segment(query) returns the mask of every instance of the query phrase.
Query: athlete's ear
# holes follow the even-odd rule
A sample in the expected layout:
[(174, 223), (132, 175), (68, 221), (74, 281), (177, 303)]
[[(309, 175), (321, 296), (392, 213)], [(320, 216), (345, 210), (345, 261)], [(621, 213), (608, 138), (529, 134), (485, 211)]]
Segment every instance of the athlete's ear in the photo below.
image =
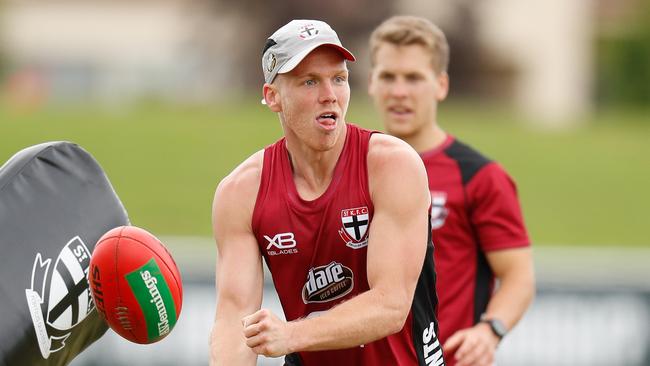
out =
[(271, 111), (276, 112), (281, 112), (282, 110), (279, 94), (277, 89), (277, 85), (265, 83), (263, 87), (264, 100), (266, 105), (268, 106)]
[(438, 87), (436, 91), (436, 100), (439, 102), (445, 100), (448, 94), (449, 88), (449, 77), (447, 73), (447, 72), (436, 73), (436, 81), (438, 85)]

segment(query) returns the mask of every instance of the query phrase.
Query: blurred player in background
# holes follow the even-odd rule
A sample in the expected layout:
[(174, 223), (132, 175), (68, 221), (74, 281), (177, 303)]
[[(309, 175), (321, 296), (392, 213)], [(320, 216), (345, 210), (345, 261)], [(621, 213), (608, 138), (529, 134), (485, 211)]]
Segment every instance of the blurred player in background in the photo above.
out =
[[(286, 365), (444, 365), (441, 346), (437, 338), (435, 275), (428, 217), (430, 202), (425, 169), (417, 153), (407, 144), (397, 138), (362, 129), (344, 121), (350, 96), (346, 60), (354, 61), (352, 54), (342, 46), (335, 32), (321, 21), (300, 20), (291, 22), (278, 30), (267, 41), (262, 58), (265, 83), (263, 89), (265, 105), (278, 114), (285, 137), (251, 156), (222, 181), (216, 190), (213, 209), (213, 226), (218, 249), (216, 318), (211, 338), (211, 365), (254, 365), (258, 354), (274, 357), (286, 355)], [(266, 309), (260, 310), (263, 292), (262, 256), (270, 268), (287, 323)]]
[[(514, 182), (499, 164), (490, 160), (441, 129), (437, 120), (437, 105), (446, 98), (449, 86), (448, 73), (449, 47), (443, 32), (428, 20), (411, 16), (396, 16), (387, 20), (374, 30), (369, 41), (372, 66), (369, 91), (382, 118), (387, 132), (406, 141), (420, 154), (427, 170), (432, 201), (431, 215), (436, 268), (438, 276), (437, 291), (440, 301), (438, 316), (440, 320), (440, 338), (448, 365), (493, 365), (498, 343), (520, 319), (531, 302), (535, 291), (530, 243), (524, 224)], [(495, 279), (498, 279), (498, 287), (494, 291)]]

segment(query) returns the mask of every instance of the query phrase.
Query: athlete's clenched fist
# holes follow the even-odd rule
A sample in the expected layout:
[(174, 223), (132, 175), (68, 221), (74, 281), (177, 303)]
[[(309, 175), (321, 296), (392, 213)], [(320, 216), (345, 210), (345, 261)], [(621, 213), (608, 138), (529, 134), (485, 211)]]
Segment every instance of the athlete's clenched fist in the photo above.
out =
[(246, 345), (252, 349), (257, 354), (269, 357), (278, 357), (291, 353), (290, 345), (291, 337), (290, 324), (280, 319), (270, 311), (266, 309), (262, 309), (242, 319), (244, 337), (246, 338)]

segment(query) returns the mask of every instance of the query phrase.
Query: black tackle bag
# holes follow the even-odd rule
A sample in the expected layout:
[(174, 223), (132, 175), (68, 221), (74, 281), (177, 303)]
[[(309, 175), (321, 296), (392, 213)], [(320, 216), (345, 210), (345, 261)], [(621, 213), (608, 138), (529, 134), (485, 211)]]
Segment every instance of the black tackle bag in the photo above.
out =
[(89, 153), (77, 145), (69, 142), (49, 142), (26, 148), (16, 154), (0, 168), (0, 365), (66, 365), (77, 355), (106, 332), (107, 328), (94, 306), (87, 280), (90, 256), (99, 238), (109, 229), (130, 223), (125, 210), (102, 169)]

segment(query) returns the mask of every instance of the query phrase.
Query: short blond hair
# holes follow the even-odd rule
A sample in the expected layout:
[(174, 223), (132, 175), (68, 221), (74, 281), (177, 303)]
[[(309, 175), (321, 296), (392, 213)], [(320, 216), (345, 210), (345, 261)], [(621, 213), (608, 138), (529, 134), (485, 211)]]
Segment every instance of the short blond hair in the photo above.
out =
[(397, 46), (422, 45), (431, 56), (432, 67), (436, 73), (447, 72), (449, 60), (449, 46), (446, 38), (443, 32), (429, 20), (421, 17), (411, 16), (393, 16), (382, 23), (371, 33), (370, 41), (371, 65), (374, 67), (378, 50), (382, 43), (389, 43)]

